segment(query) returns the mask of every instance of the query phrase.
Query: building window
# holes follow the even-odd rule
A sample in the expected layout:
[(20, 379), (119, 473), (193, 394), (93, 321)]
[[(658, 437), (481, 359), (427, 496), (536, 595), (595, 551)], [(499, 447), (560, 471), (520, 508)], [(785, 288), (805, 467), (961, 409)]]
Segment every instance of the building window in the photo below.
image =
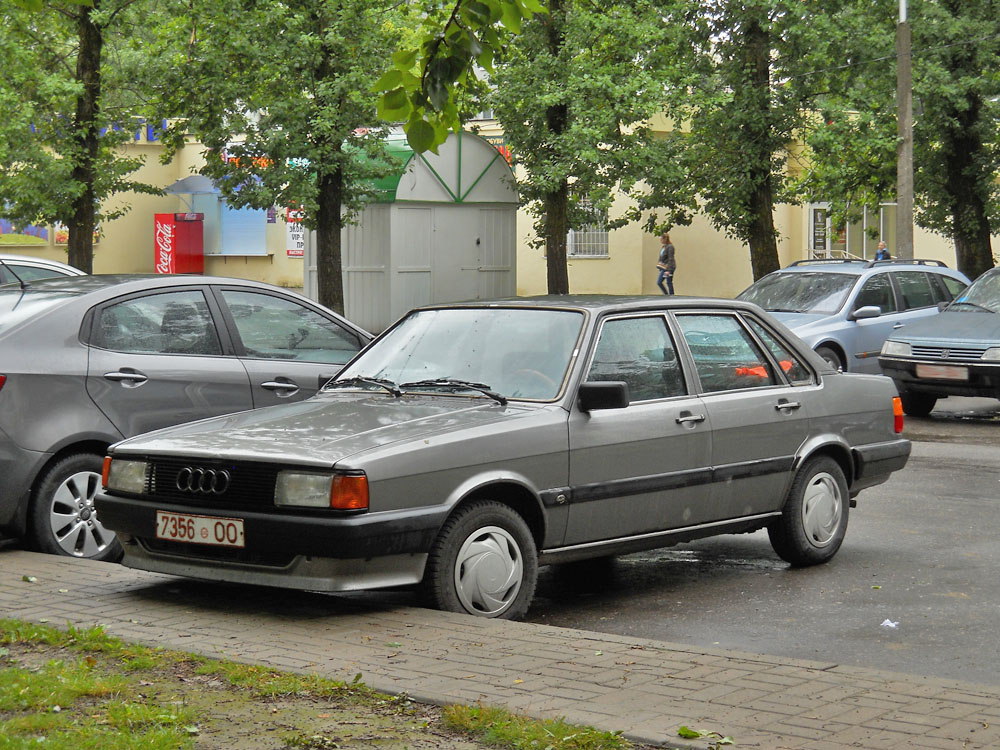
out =
[(567, 238), (567, 253), (569, 257), (590, 257), (605, 258), (609, 256), (607, 221), (607, 212), (582, 202), (581, 206), (590, 216), (588, 221), (570, 229)]

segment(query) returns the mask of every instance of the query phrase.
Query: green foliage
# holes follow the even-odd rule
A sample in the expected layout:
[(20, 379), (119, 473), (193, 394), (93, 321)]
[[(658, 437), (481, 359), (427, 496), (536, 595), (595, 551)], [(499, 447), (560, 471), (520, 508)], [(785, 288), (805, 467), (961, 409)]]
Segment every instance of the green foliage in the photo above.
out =
[(512, 714), (502, 709), (483, 706), (469, 706), (453, 705), (445, 708), (444, 717), (446, 726), (465, 733), (484, 743), (512, 750), (536, 750), (540, 748), (547, 750), (627, 750), (633, 746), (617, 732), (608, 732), (568, 724), (562, 720), (538, 720)]
[(712, 746), (712, 750), (718, 750), (721, 746), (728, 745), (733, 745), (734, 741), (732, 737), (724, 736), (713, 730), (692, 729), (686, 726), (681, 726), (678, 730), (678, 736), (687, 739), (697, 739), (708, 738), (714, 740)]

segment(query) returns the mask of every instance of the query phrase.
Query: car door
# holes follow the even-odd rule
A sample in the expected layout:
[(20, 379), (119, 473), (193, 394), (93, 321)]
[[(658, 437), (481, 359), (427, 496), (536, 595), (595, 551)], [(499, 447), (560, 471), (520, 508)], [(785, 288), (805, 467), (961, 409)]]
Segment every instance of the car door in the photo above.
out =
[(881, 314), (876, 317), (866, 318), (854, 318), (845, 334), (845, 348), (849, 361), (847, 370), (851, 372), (880, 373), (877, 358), (883, 343), (894, 331), (905, 324), (906, 317), (897, 301), (889, 273), (877, 273), (865, 280), (851, 304), (851, 317), (862, 308), (875, 306), (880, 308)]
[(780, 345), (780, 339), (756, 321), (756, 331), (739, 314), (717, 311), (677, 313), (676, 319), (693, 361), (712, 434), (713, 483), (709, 507), (712, 514), (706, 521), (753, 516), (772, 512), (781, 507), (798, 450), (809, 434), (808, 405), (810, 393), (819, 387), (813, 373), (784, 345), (771, 356), (764, 352), (769, 348), (759, 333), (764, 331), (774, 346)]
[(96, 404), (126, 437), (169, 425), (252, 408), (252, 401), (247, 373), (237, 358), (226, 355), (213, 312), (202, 288), (194, 287), (138, 294), (104, 304), (93, 310), (90, 332), (87, 391)]
[(216, 292), (231, 331), (236, 351), (250, 378), (253, 404), (258, 407), (307, 398), (315, 394), (319, 387), (337, 374), (342, 368), (368, 341), (363, 336), (329, 315), (292, 298), (265, 291), (231, 287), (217, 287)]
[(604, 319), (592, 351), (586, 380), (627, 382), (631, 397), (627, 408), (583, 412), (575, 408), (569, 420), (571, 498), (565, 544), (570, 545), (692, 525), (716, 514), (709, 507), (712, 445), (710, 427), (704, 403), (690, 389), (664, 314), (647, 314)]

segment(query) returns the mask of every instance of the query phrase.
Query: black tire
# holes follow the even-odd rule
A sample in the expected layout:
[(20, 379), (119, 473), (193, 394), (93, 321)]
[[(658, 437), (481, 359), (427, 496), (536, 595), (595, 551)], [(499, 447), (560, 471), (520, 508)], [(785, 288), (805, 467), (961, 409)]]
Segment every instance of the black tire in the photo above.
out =
[(461, 508), (445, 523), (429, 555), (422, 584), (422, 597), (428, 605), (443, 610), (501, 619), (519, 619), (525, 614), (532, 600), (537, 580), (537, 550), (532, 534), (522, 517), (510, 507), (494, 501), (477, 501)]
[(935, 406), (938, 399), (937, 396), (922, 393), (902, 392), (900, 396), (904, 413), (909, 416), (920, 417), (925, 417), (929, 415)]
[(30, 530), (33, 544), (37, 550), (48, 553), (104, 561), (118, 561), (122, 555), (122, 547), (115, 535), (100, 524), (93, 507), (94, 496), (100, 488), (103, 456), (81, 453), (62, 458), (50, 467), (35, 483), (30, 508)]
[(793, 482), (781, 516), (767, 527), (773, 550), (784, 560), (795, 566), (805, 566), (823, 563), (831, 559), (839, 549), (845, 536), (848, 523), (849, 497), (843, 470), (835, 460), (826, 456), (818, 456), (807, 461), (800, 469)]
[(817, 354), (835, 369), (846, 371), (845, 363), (840, 355), (833, 349), (827, 346), (820, 346), (815, 349)]

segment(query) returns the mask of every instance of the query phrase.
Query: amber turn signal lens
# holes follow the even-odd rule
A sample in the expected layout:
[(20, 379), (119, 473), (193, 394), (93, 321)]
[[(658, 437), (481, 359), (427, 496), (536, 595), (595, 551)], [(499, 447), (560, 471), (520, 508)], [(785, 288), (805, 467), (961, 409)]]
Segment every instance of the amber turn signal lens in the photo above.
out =
[(102, 487), (107, 490), (108, 484), (109, 476), (112, 459), (110, 456), (106, 456), (103, 461), (102, 474)]
[(900, 397), (893, 397), (894, 432), (898, 434), (903, 433), (903, 425), (904, 419), (902, 403)]
[(330, 507), (335, 509), (348, 510), (362, 510), (369, 508), (369, 499), (367, 479), (366, 475), (335, 475), (331, 484)]

